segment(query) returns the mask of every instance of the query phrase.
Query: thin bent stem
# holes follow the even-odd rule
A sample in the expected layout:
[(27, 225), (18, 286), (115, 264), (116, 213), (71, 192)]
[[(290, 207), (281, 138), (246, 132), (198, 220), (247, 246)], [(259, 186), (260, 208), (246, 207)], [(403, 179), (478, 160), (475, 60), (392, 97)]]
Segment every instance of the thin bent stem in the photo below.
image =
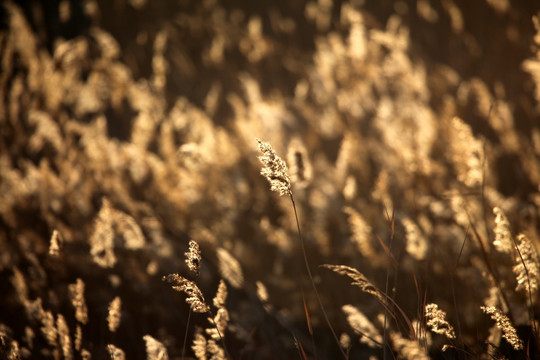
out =
[(182, 350), (182, 359), (185, 359), (185, 352), (187, 341), (189, 325), (190, 325), (190, 320), (192, 312), (191, 307), (189, 310), (186, 327), (183, 343)]
[[(388, 310), (385, 306), (383, 329), (383, 359), (386, 360), (387, 358), (387, 330), (388, 314)], [(389, 257), (387, 266), (385, 286), (385, 294), (389, 294), (389, 282), (391, 267), (391, 262)], [(392, 251), (393, 239), (393, 228), (390, 235), (389, 248), (388, 246), (390, 255)], [(385, 205), (385, 210), (388, 220), (393, 221), (393, 217), (390, 219), (387, 209)]]
[(314, 291), (318, 302), (327, 324), (330, 329), (338, 347), (344, 358), (347, 359), (347, 356), (343, 350), (341, 346), (338, 338), (331, 324), (327, 314), (325, 310), (321, 299), (312, 275), (310, 267), (307, 258), (304, 242), (302, 235), (299, 221), (296, 207), (294, 199), (292, 193), (289, 193), (290, 198), (292, 203), (299, 237), (299, 241), (301, 245), (302, 254), (304, 259), (305, 266)]

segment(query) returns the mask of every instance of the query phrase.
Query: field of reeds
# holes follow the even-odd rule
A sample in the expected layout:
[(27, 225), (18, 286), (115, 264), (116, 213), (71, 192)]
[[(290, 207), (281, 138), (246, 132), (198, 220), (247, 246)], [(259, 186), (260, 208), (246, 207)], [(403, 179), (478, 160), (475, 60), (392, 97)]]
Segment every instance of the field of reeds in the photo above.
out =
[(91, 0), (23, 1), (5, 0), (0, 6), (0, 359), (540, 359), (540, 2), (531, 0), (419, 0), (347, 1)]

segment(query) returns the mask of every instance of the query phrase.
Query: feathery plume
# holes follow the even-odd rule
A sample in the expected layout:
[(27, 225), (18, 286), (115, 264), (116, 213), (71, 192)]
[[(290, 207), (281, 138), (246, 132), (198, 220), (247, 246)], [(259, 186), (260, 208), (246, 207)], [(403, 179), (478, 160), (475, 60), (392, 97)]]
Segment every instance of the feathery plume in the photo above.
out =
[(200, 266), (202, 258), (200, 249), (198, 244), (195, 240), (190, 240), (189, 245), (189, 250), (185, 253), (186, 259), (186, 263), (191, 271), (195, 273), (196, 277), (198, 278), (200, 274)]
[(71, 302), (76, 311), (75, 317), (79, 323), (86, 324), (88, 321), (88, 317), (87, 308), (84, 295), (85, 285), (82, 279), (78, 278), (74, 284), (70, 284), (68, 288)]
[(375, 347), (383, 343), (383, 338), (380, 333), (372, 323), (362, 312), (352, 305), (351, 304), (342, 306), (343, 311), (347, 317), (347, 321), (356, 334), (361, 336), (359, 341), (370, 346)]
[(145, 243), (145, 239), (142, 231), (135, 219), (131, 216), (119, 210), (113, 209), (112, 214), (117, 233), (122, 235), (124, 239), (124, 246), (128, 249), (134, 250), (139, 249), (143, 247)]
[(60, 344), (64, 359), (69, 360), (73, 359), (71, 340), (69, 333), (69, 329), (66, 320), (62, 314), (58, 314), (56, 324), (57, 332)]
[(145, 335), (143, 337), (146, 346), (147, 360), (168, 360), (168, 354), (166, 349), (164, 345), (153, 337), (149, 335)]
[(348, 276), (353, 280), (352, 285), (355, 285), (361, 288), (361, 290), (376, 297), (382, 304), (386, 303), (383, 294), (361, 273), (358, 270), (348, 266), (342, 265), (330, 265), (326, 264), (320, 266), (327, 268), (339, 274)]
[(495, 229), (494, 227), (495, 238), (493, 244), (497, 250), (497, 251), (509, 254), (511, 254), (513, 249), (513, 245), (512, 236), (510, 230), (510, 226), (508, 221), (502, 209), (498, 207), (494, 207), (493, 212), (495, 215)]
[(211, 327), (206, 329), (206, 333), (215, 341), (220, 341), (225, 335), (225, 330), (228, 324), (229, 320), (229, 314), (226, 308), (222, 307), (217, 310), (217, 311), (215, 316), (213, 320), (209, 319), (216, 327)]
[(498, 328), (502, 330), (503, 336), (507, 341), (515, 350), (519, 350), (523, 349), (523, 344), (521, 340), (518, 336), (515, 328), (511, 323), (509, 319), (502, 311), (495, 307), (490, 307), (480, 306), (484, 313), (489, 314), (493, 320), (495, 320)]
[(352, 235), (351, 238), (356, 245), (359, 252), (366, 258), (371, 258), (377, 255), (373, 245), (372, 236), (372, 229), (368, 222), (366, 222), (360, 213), (353, 208), (347, 206), (342, 209), (348, 216), (349, 225), (352, 231)]
[(108, 309), (108, 314), (107, 319), (108, 327), (111, 332), (116, 332), (120, 324), (121, 318), (121, 298), (117, 295), (110, 303)]
[(424, 348), (420, 345), (418, 341), (404, 338), (399, 333), (391, 331), (390, 334), (390, 338), (393, 345), (397, 352), (400, 356), (398, 358), (413, 360), (429, 360), (429, 357)]
[(472, 187), (480, 185), (483, 177), (482, 164), (484, 155), (481, 141), (475, 138), (469, 125), (459, 118), (455, 116), (452, 120), (450, 128), (450, 156), (456, 170), (458, 179), (466, 185)]
[(540, 264), (538, 260), (538, 256), (534, 247), (530, 240), (523, 234), (517, 235), (517, 247), (518, 253), (515, 258), (515, 265), (513, 268), (517, 281), (516, 291), (523, 291), (527, 294), (537, 294), (540, 280)]
[(273, 307), (272, 306), (269, 302), (269, 297), (267, 289), (265, 285), (260, 281), (256, 281), (256, 291), (258, 299), (260, 300), (266, 312), (270, 313), (271, 312)]
[(0, 326), (0, 354), (3, 359), (10, 360), (18, 360), (22, 359), (20, 348), (18, 342), (11, 337), (9, 332), (4, 329), (3, 326)]
[(207, 334), (208, 334), (216, 341), (220, 341), (224, 337), (226, 328), (229, 320), (229, 315), (228, 311), (225, 307), (225, 303), (227, 296), (227, 288), (225, 283), (222, 279), (220, 281), (216, 295), (213, 300), (213, 304), (218, 309), (216, 314), (213, 320), (209, 319), (210, 322), (216, 326), (211, 328), (206, 329)]
[(117, 262), (114, 252), (113, 211), (108, 200), (104, 198), (102, 206), (97, 216), (94, 227), (94, 230), (89, 240), (91, 249), (90, 252), (95, 263), (102, 267), (107, 268), (113, 267)]
[(192, 349), (194, 353), (196, 358), (199, 360), (207, 360), (206, 352), (207, 346), (207, 341), (205, 337), (202, 332), (202, 329), (199, 327), (197, 327), (194, 337), (193, 342)]
[(428, 243), (425, 238), (420, 229), (411, 219), (406, 217), (401, 220), (406, 232), (406, 241), (407, 239), (406, 249), (407, 253), (418, 261), (424, 260), (427, 252)]
[(213, 303), (216, 308), (221, 308), (225, 307), (225, 302), (228, 294), (226, 285), (224, 281), (220, 279), (220, 281), (216, 295), (213, 300)]
[(258, 149), (261, 154), (263, 154), (258, 157), (264, 166), (261, 171), (261, 173), (270, 183), (271, 187), (271, 191), (276, 191), (280, 193), (280, 195), (292, 195), (291, 184), (286, 163), (277, 155), (269, 143), (256, 139), (258, 143)]
[(240, 264), (229, 252), (222, 248), (217, 249), (217, 253), (219, 264), (219, 271), (222, 277), (226, 279), (233, 287), (237, 288), (241, 288), (244, 282), (244, 278), (241, 266)]
[(43, 335), (48, 342), (52, 346), (57, 346), (57, 342), (58, 334), (55, 323), (54, 316), (51, 311), (45, 311), (41, 308), (40, 319), (42, 326), (40, 329)]
[(425, 306), (425, 316), (427, 320), (427, 325), (432, 329), (430, 330), (438, 334), (445, 335), (449, 339), (455, 339), (455, 333), (454, 328), (450, 325), (446, 319), (446, 313), (442, 310), (439, 309), (437, 304), (432, 303)]
[(54, 256), (58, 256), (60, 253), (63, 244), (63, 240), (61, 235), (59, 231), (55, 229), (52, 234), (51, 236), (49, 248), (49, 255)]
[(339, 338), (340, 346), (344, 349), (349, 349), (351, 346), (351, 340), (350, 336), (346, 333), (342, 333)]
[(74, 341), (74, 349), (80, 352), (81, 351), (83, 335), (81, 325), (77, 323), (76, 327)]
[(224, 349), (215, 341), (217, 340), (210, 339), (207, 343), (207, 352), (212, 355), (210, 359), (211, 360), (226, 360), (227, 358)]
[(191, 306), (192, 311), (200, 313), (206, 313), (210, 311), (210, 309), (205, 300), (203, 295), (201, 291), (195, 283), (177, 274), (170, 274), (162, 278), (163, 280), (170, 284), (172, 284), (172, 288), (180, 292), (185, 292), (188, 296), (185, 301)]

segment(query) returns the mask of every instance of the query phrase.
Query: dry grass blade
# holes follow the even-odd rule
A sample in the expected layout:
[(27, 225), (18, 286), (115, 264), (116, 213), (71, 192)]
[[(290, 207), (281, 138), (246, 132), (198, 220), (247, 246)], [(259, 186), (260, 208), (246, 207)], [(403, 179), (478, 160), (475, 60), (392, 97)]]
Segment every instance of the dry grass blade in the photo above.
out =
[(379, 243), (383, 249), (388, 258), (389, 258), (394, 269), (397, 269), (398, 263), (394, 256), (387, 245), (384, 242), (377, 234), (376, 237)]
[[(389, 296), (381, 291), (374, 285), (361, 273), (358, 270), (348, 266), (342, 265), (330, 265), (326, 264), (320, 266), (329, 269), (339, 274), (349, 277), (354, 281), (350, 284), (360, 287), (362, 291), (374, 296), (384, 308), (387, 311), (391, 314), (393, 318), (397, 320), (401, 319), (406, 324), (403, 324), (408, 330), (410, 338), (413, 339), (416, 337), (414, 328), (411, 321), (400, 306)], [(400, 318), (392, 308), (392, 306), (396, 308), (401, 316)]]
[(293, 336), (294, 340), (294, 342), (299, 352), (300, 357), (304, 360), (308, 360), (308, 358), (306, 354), (302, 345), (296, 337), (297, 336)]
[(311, 324), (309, 313), (305, 299), (305, 295), (303, 291), (302, 292), (302, 297), (304, 310), (307, 324), (310, 335), (313, 336), (313, 330)]
[(365, 276), (356, 269), (348, 266), (342, 265), (330, 265), (326, 264), (320, 266), (329, 269), (341, 275), (347, 276), (353, 280), (352, 285), (360, 287), (362, 291), (372, 295), (376, 297), (381, 303), (385, 304), (386, 302), (385, 297), (382, 292), (375, 287)]

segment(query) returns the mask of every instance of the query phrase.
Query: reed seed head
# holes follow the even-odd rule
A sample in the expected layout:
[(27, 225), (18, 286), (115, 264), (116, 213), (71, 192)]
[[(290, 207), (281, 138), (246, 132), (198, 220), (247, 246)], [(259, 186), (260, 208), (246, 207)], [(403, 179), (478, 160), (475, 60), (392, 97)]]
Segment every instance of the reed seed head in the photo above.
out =
[(280, 195), (292, 195), (291, 184), (286, 163), (277, 155), (269, 143), (256, 139), (258, 143), (258, 149), (261, 154), (258, 158), (264, 165), (261, 171), (261, 173), (270, 183), (272, 191), (276, 191), (280, 193)]

